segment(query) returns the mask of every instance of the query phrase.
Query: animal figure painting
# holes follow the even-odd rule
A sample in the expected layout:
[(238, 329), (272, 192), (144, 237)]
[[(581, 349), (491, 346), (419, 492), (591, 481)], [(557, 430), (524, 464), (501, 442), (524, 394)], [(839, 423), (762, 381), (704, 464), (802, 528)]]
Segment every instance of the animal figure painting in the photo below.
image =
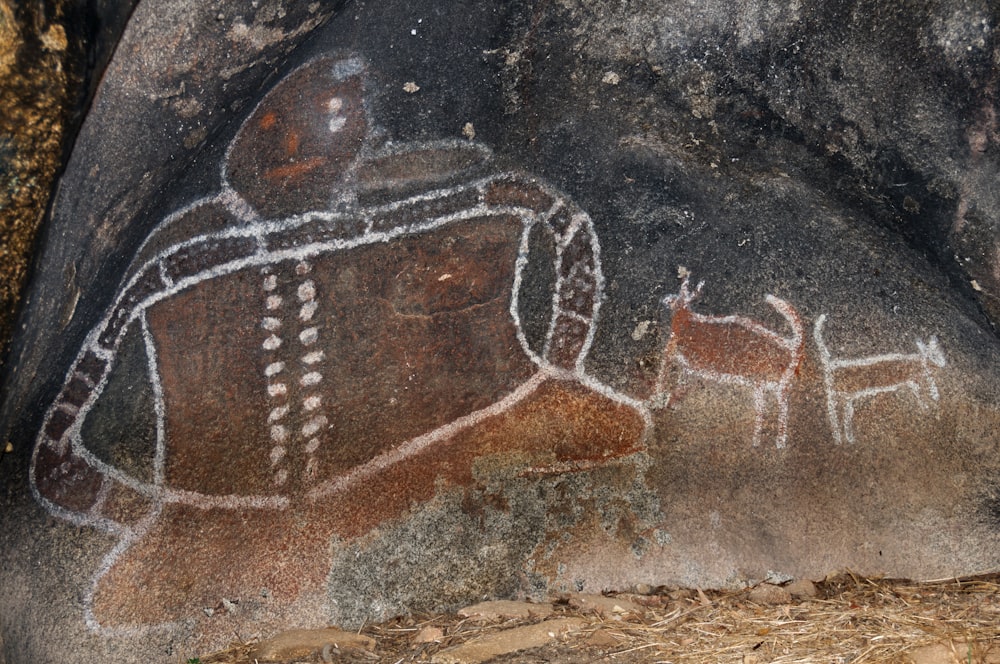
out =
[[(272, 88), (239, 127), (220, 163), (220, 190), (166, 216), (138, 249), (107, 312), (86, 336), (38, 433), (29, 470), (33, 495), (50, 513), (74, 524), (104, 531), (114, 538), (83, 600), (85, 621), (92, 630), (141, 630), (189, 623), (221, 599), (259, 604), (282, 620), (303, 607), (329, 608), (327, 589), (335, 544), (360, 540), (448, 492), (450, 496), (499, 480), (604, 470), (613, 463), (643, 466), (655, 428), (652, 411), (678, 401), (685, 381), (698, 380), (747, 390), (754, 410), (753, 445), (758, 447), (771, 421), (776, 449), (789, 444), (789, 394), (806, 354), (803, 322), (793, 304), (770, 293), (763, 299), (788, 326), (784, 331), (743, 315), (710, 315), (693, 311), (704, 284), (691, 288), (688, 277), (662, 302), (672, 315), (652, 396), (645, 400), (623, 393), (587, 370), (606, 296), (600, 244), (591, 217), (568, 197), (536, 177), (500, 169), (486, 145), (466, 139), (393, 143), (376, 123), (367, 90), (368, 65), (356, 58), (320, 57), (292, 71)], [(835, 440), (855, 442), (854, 409), (857, 401), (909, 390), (923, 407), (939, 398), (933, 369), (946, 366), (937, 339), (917, 343), (917, 353), (835, 358), (825, 343), (821, 315), (814, 328)]]
[(788, 321), (790, 332), (784, 335), (750, 319), (737, 315), (713, 316), (697, 313), (690, 308), (702, 293), (703, 281), (692, 291), (689, 287), (689, 277), (685, 274), (678, 293), (669, 295), (662, 301), (672, 312), (669, 337), (661, 359), (661, 366), (656, 382), (653, 401), (668, 402), (672, 393), (667, 390), (668, 375), (674, 364), (681, 369), (681, 383), (687, 375), (710, 381), (746, 387), (752, 391), (755, 414), (753, 446), (759, 445), (768, 411), (768, 399), (773, 400), (777, 425), (775, 447), (782, 448), (786, 445), (788, 434), (789, 389), (802, 361), (804, 348), (803, 325), (795, 308), (786, 301), (769, 294), (764, 300)]
[(946, 359), (936, 337), (931, 337), (926, 343), (915, 339), (916, 353), (891, 353), (859, 357), (834, 357), (823, 335), (826, 318), (825, 313), (815, 320), (813, 333), (823, 373), (829, 421), (836, 443), (855, 443), (854, 413), (857, 402), (876, 398), (881, 395), (909, 391), (922, 410), (939, 401), (939, 393), (934, 374), (935, 369), (946, 367)]

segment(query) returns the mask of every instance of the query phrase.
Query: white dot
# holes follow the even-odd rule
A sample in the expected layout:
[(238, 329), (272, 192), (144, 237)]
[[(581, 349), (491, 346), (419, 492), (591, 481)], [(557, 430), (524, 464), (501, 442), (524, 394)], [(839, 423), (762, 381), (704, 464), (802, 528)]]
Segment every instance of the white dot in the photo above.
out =
[(327, 109), (332, 113), (337, 113), (342, 109), (343, 105), (343, 100), (339, 97), (332, 97), (327, 103)]
[(320, 350), (318, 351), (313, 351), (308, 353), (302, 357), (301, 361), (306, 364), (309, 365), (315, 364), (325, 359), (325, 355), (324, 351)]
[(282, 425), (278, 424), (272, 426), (270, 430), (270, 435), (273, 440), (278, 443), (283, 442), (287, 440), (288, 434), (287, 429)]
[(318, 338), (318, 328), (314, 327), (303, 329), (299, 336), (301, 343), (305, 345), (310, 345), (316, 342)]
[(281, 446), (276, 446), (271, 449), (270, 454), (270, 458), (272, 465), (276, 464), (284, 457), (286, 453), (286, 449)]
[(287, 481), (288, 477), (288, 471), (285, 469), (280, 469), (275, 475), (275, 484), (279, 486), (283, 485)]
[(301, 276), (306, 274), (312, 270), (312, 266), (308, 261), (302, 261), (296, 265), (296, 274)]
[(318, 448), (320, 444), (319, 438), (311, 438), (307, 443), (305, 447), (305, 451), (309, 454), (313, 454)]
[(322, 379), (322, 375), (317, 372), (310, 372), (304, 375), (303, 375), (300, 382), (304, 386), (312, 386), (318, 384)]
[(285, 417), (289, 411), (289, 406), (281, 406), (273, 409), (269, 414), (267, 422), (275, 422)]
[(271, 331), (275, 331), (281, 327), (281, 323), (280, 319), (273, 317), (265, 317), (262, 322), (262, 327), (266, 330)]
[(299, 285), (297, 293), (300, 301), (304, 302), (309, 301), (314, 299), (316, 293), (315, 284), (312, 280), (308, 280)]
[(268, 310), (274, 310), (278, 309), (281, 305), (283, 300), (281, 296), (277, 295), (272, 295), (267, 297), (266, 306)]
[(275, 375), (279, 373), (283, 370), (285, 366), (284, 362), (275, 362), (270, 364), (266, 367), (264, 372), (265, 376), (270, 377)]
[(313, 418), (303, 426), (301, 432), (304, 437), (309, 437), (315, 434), (324, 426), (328, 423), (327, 416), (321, 415)]
[(262, 345), (265, 350), (274, 350), (280, 347), (282, 343), (281, 338), (273, 334), (264, 341)]
[(346, 119), (344, 116), (336, 115), (329, 120), (328, 128), (331, 133), (336, 133), (342, 130), (346, 124)]
[(269, 387), (267, 389), (269, 395), (273, 397), (287, 394), (287, 386), (283, 383), (274, 383), (267, 386)]
[(317, 409), (321, 404), (321, 397), (316, 395), (305, 398), (303, 404), (303, 408), (307, 411), (311, 411)]
[(263, 287), (265, 291), (273, 291), (277, 286), (277, 275), (269, 275), (265, 278)]
[(318, 307), (318, 303), (314, 300), (305, 303), (301, 308), (299, 315), (300, 319), (304, 322), (308, 322), (312, 319)]

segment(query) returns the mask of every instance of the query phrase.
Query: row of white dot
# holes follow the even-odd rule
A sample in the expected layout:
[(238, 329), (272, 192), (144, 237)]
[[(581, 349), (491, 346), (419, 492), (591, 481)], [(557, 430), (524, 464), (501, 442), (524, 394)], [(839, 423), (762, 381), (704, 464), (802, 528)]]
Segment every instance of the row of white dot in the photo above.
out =
[[(265, 304), (268, 314), (263, 320), (262, 327), (271, 334), (262, 343), (263, 350), (274, 352), (281, 347), (283, 340), (278, 334), (283, 323), (277, 315), (284, 299), (274, 292), (277, 287), (277, 276), (273, 274), (265, 274), (263, 288), (266, 295)], [(272, 467), (277, 465), (287, 453), (283, 444), (287, 438), (287, 429), (281, 422), (288, 415), (289, 407), (283, 403), (271, 409), (267, 419), (270, 430), (270, 438), (274, 444), (269, 452)], [(275, 380), (285, 370), (285, 363), (281, 361), (273, 361), (266, 366), (264, 373), (268, 381), (267, 390), (270, 397), (276, 400), (285, 400), (288, 390), (286, 383)], [(288, 475), (287, 470), (282, 468), (276, 471), (274, 479), (276, 484), (280, 486), (286, 482)]]
[[(306, 439), (305, 450), (308, 456), (305, 471), (307, 477), (311, 478), (315, 476), (317, 468), (315, 453), (319, 448), (320, 440), (317, 435), (328, 423), (328, 418), (319, 410), (322, 403), (320, 394), (308, 394), (303, 401), (303, 412), (314, 413), (301, 428), (301, 435)], [(317, 310), (316, 289), (314, 281), (308, 279), (300, 284), (297, 290), (297, 295), (301, 305), (298, 318), (306, 327), (302, 329), (299, 335), (300, 342), (307, 348), (315, 345), (318, 340), (318, 327), (311, 324)], [(311, 369), (301, 377), (300, 382), (303, 387), (316, 387), (322, 382), (322, 375), (314, 369), (324, 358), (323, 350), (308, 350), (301, 358), (301, 362)], [(311, 271), (311, 266), (302, 262), (300, 274), (304, 275)]]
[[(303, 399), (302, 410), (311, 416), (301, 428), (301, 435), (308, 440), (304, 448), (309, 457), (306, 468), (306, 475), (313, 476), (316, 470), (316, 461), (314, 455), (320, 444), (318, 433), (328, 422), (327, 416), (317, 412), (322, 404), (322, 397), (317, 394), (309, 394)], [(274, 352), (281, 347), (283, 340), (277, 333), (282, 325), (281, 319), (276, 316), (283, 303), (283, 298), (274, 292), (277, 287), (277, 275), (267, 274), (264, 281), (264, 289), (267, 294), (265, 303), (269, 313), (263, 320), (262, 327), (271, 334), (264, 340), (263, 349)], [(307, 279), (298, 286), (297, 295), (301, 305), (298, 318), (307, 326), (298, 334), (300, 343), (307, 348), (316, 344), (318, 340), (318, 327), (310, 325), (318, 307), (314, 280)], [(288, 429), (281, 421), (288, 415), (290, 408), (286, 403), (272, 409), (268, 417), (271, 439), (274, 444), (269, 455), (273, 466), (278, 465), (287, 453)], [(308, 369), (300, 378), (299, 382), (304, 387), (314, 387), (322, 381), (322, 374), (315, 370), (315, 366), (325, 358), (322, 350), (308, 350), (300, 359)], [(273, 398), (286, 398), (288, 390), (286, 383), (272, 380), (286, 369), (285, 362), (274, 361), (265, 368), (265, 375), (268, 379), (268, 393)], [(302, 278), (312, 270), (311, 265), (304, 261), (296, 265), (296, 274)], [(281, 468), (275, 472), (275, 483), (280, 486), (286, 482), (288, 477), (287, 469)]]

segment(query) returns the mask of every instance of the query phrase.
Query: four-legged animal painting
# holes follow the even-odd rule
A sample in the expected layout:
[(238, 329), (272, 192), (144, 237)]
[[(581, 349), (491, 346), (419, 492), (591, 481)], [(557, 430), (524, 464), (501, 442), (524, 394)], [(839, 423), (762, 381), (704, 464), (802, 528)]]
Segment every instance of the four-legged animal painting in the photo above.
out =
[[(366, 64), (356, 59), (319, 58), (295, 70), (275, 86), (243, 123), (220, 164), (222, 188), (164, 218), (135, 256), (108, 311), (87, 336), (37, 436), (29, 474), (34, 497), (55, 516), (109, 533), (118, 540), (99, 565), (84, 601), (90, 628), (170, 624), (223, 597), (253, 597), (265, 583), (286, 593), (273, 599), (276, 613), (323, 600), (333, 538), (360, 538), (447, 488), (469, 487), (500, 457), (521, 473), (574, 473), (645, 452), (654, 427), (651, 410), (679, 405), (682, 393), (667, 377), (747, 388), (755, 415), (751, 443), (759, 445), (769, 418), (775, 422), (775, 448), (788, 446), (790, 394), (807, 354), (803, 321), (790, 301), (769, 293), (763, 300), (784, 320), (788, 330), (777, 330), (744, 314), (710, 315), (691, 309), (703, 289), (684, 278), (677, 292), (663, 299), (671, 318), (653, 396), (642, 402), (597, 379), (587, 366), (606, 297), (599, 240), (591, 216), (559, 191), (530, 175), (500, 170), (486, 146), (471, 141), (379, 142), (366, 98)], [(859, 400), (910, 389), (922, 407), (939, 399), (932, 369), (946, 366), (938, 341), (917, 342), (917, 353), (835, 359), (823, 338), (821, 315), (814, 328), (835, 441), (855, 442), (854, 405)], [(252, 542), (237, 565), (227, 557), (237, 542)]]
[(923, 410), (940, 399), (934, 375), (935, 368), (940, 369), (946, 365), (946, 359), (935, 336), (925, 342), (915, 339), (916, 353), (891, 353), (849, 358), (833, 356), (823, 336), (826, 314), (818, 316), (814, 326), (814, 337), (822, 369), (827, 401), (829, 422), (836, 442), (856, 443), (854, 424), (855, 403), (902, 391), (909, 391)]
[[(768, 412), (768, 396), (774, 401), (777, 425), (776, 448), (784, 448), (788, 438), (789, 391), (800, 369), (805, 351), (803, 324), (796, 309), (787, 301), (770, 294), (764, 300), (787, 321), (790, 331), (786, 336), (756, 321), (741, 315), (712, 316), (692, 311), (691, 306), (701, 295), (704, 281), (691, 291), (688, 274), (684, 274), (678, 293), (665, 296), (663, 302), (670, 312), (669, 334), (661, 358), (661, 364), (650, 403), (653, 408), (676, 404), (685, 379), (691, 377), (711, 382), (742, 386), (751, 389), (755, 418), (752, 444), (759, 445)], [(920, 408), (925, 410), (940, 399), (934, 372), (946, 366), (945, 357), (936, 336), (925, 342), (915, 339), (916, 353), (890, 353), (848, 358), (833, 356), (823, 335), (826, 313), (815, 320), (813, 336), (822, 373), (830, 427), (835, 442), (855, 443), (854, 411), (856, 402), (906, 390), (912, 394)], [(668, 386), (672, 369), (679, 369), (681, 375)]]
[(755, 414), (753, 445), (758, 445), (763, 431), (770, 397), (775, 403), (777, 427), (776, 447), (783, 448), (787, 442), (788, 402), (789, 389), (802, 361), (804, 340), (802, 323), (794, 307), (786, 301), (769, 294), (764, 300), (787, 320), (791, 332), (785, 336), (753, 320), (738, 315), (710, 316), (694, 312), (690, 305), (700, 297), (704, 281), (691, 292), (686, 275), (677, 294), (668, 295), (663, 301), (671, 311), (670, 335), (664, 350), (654, 395), (665, 395), (667, 377), (671, 364), (677, 364), (682, 370), (681, 380), (688, 375), (711, 381), (748, 387), (752, 391)]

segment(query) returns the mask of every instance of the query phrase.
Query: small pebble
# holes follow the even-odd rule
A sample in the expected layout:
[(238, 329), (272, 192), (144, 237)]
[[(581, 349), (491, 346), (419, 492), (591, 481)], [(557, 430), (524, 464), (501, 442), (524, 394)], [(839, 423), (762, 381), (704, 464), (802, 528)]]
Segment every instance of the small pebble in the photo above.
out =
[(636, 603), (622, 597), (607, 597), (602, 595), (581, 593), (573, 593), (566, 596), (569, 605), (577, 610), (586, 611), (593, 611), (603, 618), (619, 618), (626, 615), (636, 615), (641, 616), (644, 612), (644, 608)]
[(766, 583), (762, 583), (750, 591), (748, 598), (752, 602), (760, 604), (772, 605), (785, 604), (790, 603), (792, 599), (790, 592), (784, 588)]
[(794, 598), (802, 599), (813, 598), (817, 596), (818, 592), (814, 583), (807, 579), (798, 579), (784, 587)]
[(534, 617), (547, 617), (554, 611), (552, 605), (547, 603), (541, 604), (507, 600), (494, 600), (480, 603), (458, 610), (459, 616), (489, 621), (512, 619), (526, 619)]
[(444, 637), (444, 633), (442, 629), (434, 626), (425, 626), (415, 635), (414, 640), (415, 643), (435, 643), (441, 641)]

